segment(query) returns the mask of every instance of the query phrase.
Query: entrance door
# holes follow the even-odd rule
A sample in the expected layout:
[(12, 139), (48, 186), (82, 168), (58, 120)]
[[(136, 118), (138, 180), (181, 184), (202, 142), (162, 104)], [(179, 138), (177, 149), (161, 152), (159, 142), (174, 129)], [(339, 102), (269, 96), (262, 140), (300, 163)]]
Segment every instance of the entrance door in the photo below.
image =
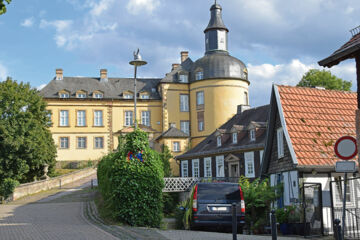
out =
[(320, 183), (304, 183), (303, 188), (303, 196), (304, 218), (304, 236), (318, 236), (323, 235), (323, 227), (322, 204), (322, 189)]
[(232, 177), (238, 177), (240, 176), (239, 171), (239, 164), (237, 163), (230, 163), (229, 166), (230, 166), (229, 169), (230, 173), (229, 171), (229, 176)]

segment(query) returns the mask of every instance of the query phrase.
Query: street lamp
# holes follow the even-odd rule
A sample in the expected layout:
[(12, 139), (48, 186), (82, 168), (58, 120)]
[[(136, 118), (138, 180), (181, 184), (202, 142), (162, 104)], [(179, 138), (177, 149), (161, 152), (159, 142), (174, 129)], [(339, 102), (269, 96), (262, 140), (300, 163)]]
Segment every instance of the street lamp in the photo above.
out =
[(137, 67), (140, 66), (146, 65), (148, 63), (145, 61), (143, 61), (141, 56), (139, 53), (139, 48), (136, 53), (135, 50), (133, 54), (134, 56), (134, 60), (129, 62), (129, 64), (134, 66), (134, 131), (137, 127), (137, 116), (136, 112), (137, 96), (136, 81), (137, 71)]

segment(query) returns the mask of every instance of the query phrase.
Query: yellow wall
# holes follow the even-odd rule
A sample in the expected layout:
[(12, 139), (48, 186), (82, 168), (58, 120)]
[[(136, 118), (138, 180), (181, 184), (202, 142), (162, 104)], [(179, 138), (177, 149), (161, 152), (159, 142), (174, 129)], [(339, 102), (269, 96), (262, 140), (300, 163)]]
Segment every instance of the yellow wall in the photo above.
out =
[(161, 88), (163, 99), (163, 131), (167, 131), (171, 123), (176, 123), (176, 128), (180, 129), (180, 121), (190, 121), (190, 112), (180, 112), (180, 94), (189, 94), (189, 84), (171, 84), (161, 84)]
[[(162, 145), (164, 145), (163, 144), (167, 146), (171, 152), (172, 156), (174, 156), (174, 157), (185, 153), (185, 152), (189, 150), (188, 147), (189, 140), (188, 139), (178, 138), (167, 138), (163, 139), (160, 139), (159, 144)], [(176, 177), (179, 176), (179, 164), (176, 163), (175, 159), (171, 158), (173, 159), (170, 159), (170, 166), (172, 171), (172, 175)], [(180, 142), (180, 151), (178, 152), (174, 152), (173, 149), (173, 142)]]
[[(248, 82), (240, 80), (219, 79), (217, 80), (205, 80), (199, 81), (189, 84), (167, 83), (160, 83), (159, 90), (163, 100), (143, 100), (139, 99), (137, 103), (137, 115), (138, 123), (141, 123), (141, 111), (151, 111), (151, 128), (155, 130), (154, 137), (158, 136), (169, 128), (170, 123), (176, 123), (176, 128), (180, 129), (180, 121), (190, 121), (191, 147), (194, 147), (217, 128), (231, 118), (237, 112), (237, 105), (244, 104), (244, 91), (248, 92)], [(60, 136), (66, 136), (70, 137), (70, 149), (58, 149), (57, 161), (86, 160), (97, 160), (102, 156), (117, 148), (118, 143), (117, 138), (114, 134), (118, 132), (124, 128), (125, 114), (126, 110), (133, 111), (134, 104), (133, 100), (118, 100), (64, 99), (45, 99), (48, 104), (47, 109), (52, 111), (52, 119), (53, 125), (50, 129), (53, 135), (55, 143), (58, 144)], [(196, 100), (196, 92), (204, 91), (204, 113), (204, 131), (200, 132), (198, 130)], [(188, 140), (171, 139), (161, 140), (172, 150), (172, 141), (176, 140), (181, 142), (181, 152), (173, 153), (174, 156), (182, 154), (188, 150)], [(76, 110), (86, 110), (86, 127), (80, 127), (76, 126)], [(69, 110), (69, 127), (59, 127), (59, 116), (60, 110)], [(180, 94), (189, 94), (189, 112), (180, 112)], [(103, 127), (98, 127), (93, 126), (93, 118), (95, 110), (103, 110)], [(84, 150), (76, 148), (76, 137), (87, 136), (87, 148)], [(94, 136), (104, 136), (104, 149), (94, 149), (93, 144)], [(179, 175), (178, 170), (179, 166), (172, 160), (172, 167), (174, 175)]]
[[(212, 80), (204, 80), (195, 82), (190, 84), (190, 105), (191, 127), (192, 147), (195, 147), (197, 144), (236, 114), (238, 105), (245, 104), (244, 99), (244, 92), (248, 92), (248, 82), (239, 80), (219, 79)], [(204, 94), (204, 110), (197, 110), (196, 101), (196, 93), (203, 90)], [(198, 131), (197, 114), (200, 111), (204, 111), (204, 131)], [(195, 137), (205, 137), (199, 139)]]

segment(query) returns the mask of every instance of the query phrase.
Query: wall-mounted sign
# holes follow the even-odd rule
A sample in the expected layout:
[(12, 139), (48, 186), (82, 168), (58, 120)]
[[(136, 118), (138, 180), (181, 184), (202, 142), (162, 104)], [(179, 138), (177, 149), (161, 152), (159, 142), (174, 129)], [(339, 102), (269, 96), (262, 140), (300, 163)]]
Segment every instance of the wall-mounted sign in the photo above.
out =
[(335, 171), (341, 173), (352, 173), (356, 172), (356, 165), (355, 161), (337, 161), (336, 164)]

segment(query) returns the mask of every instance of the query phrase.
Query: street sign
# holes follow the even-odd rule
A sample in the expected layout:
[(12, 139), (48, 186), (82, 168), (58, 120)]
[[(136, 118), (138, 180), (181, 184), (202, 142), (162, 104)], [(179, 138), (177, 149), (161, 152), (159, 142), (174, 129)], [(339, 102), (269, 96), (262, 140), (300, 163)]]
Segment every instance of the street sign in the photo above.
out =
[(334, 148), (335, 153), (337, 156), (338, 157), (343, 160), (348, 160), (353, 159), (356, 155), (358, 151), (357, 150), (357, 146), (356, 139), (350, 136), (343, 136), (336, 141)]
[(343, 173), (352, 173), (356, 172), (356, 165), (355, 161), (337, 161), (336, 163), (335, 170), (336, 172)]

